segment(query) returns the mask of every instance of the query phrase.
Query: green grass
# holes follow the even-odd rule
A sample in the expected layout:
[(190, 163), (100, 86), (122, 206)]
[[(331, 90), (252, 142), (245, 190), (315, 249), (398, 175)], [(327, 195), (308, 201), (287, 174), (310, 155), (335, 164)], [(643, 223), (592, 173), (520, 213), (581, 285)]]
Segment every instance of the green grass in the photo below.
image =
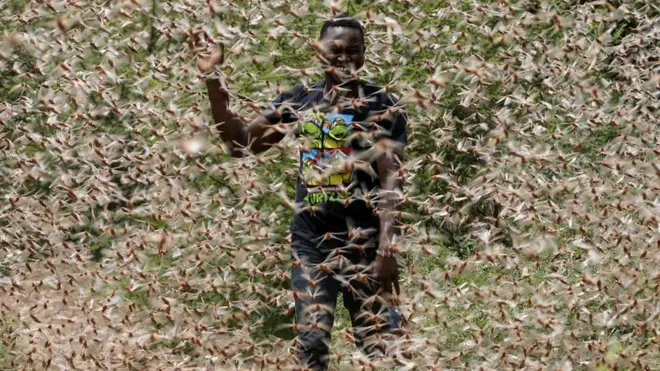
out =
[(4, 368), (9, 366), (8, 362), (10, 362), (8, 358), (12, 349), (14, 338), (12, 334), (16, 329), (17, 323), (16, 317), (10, 315), (0, 318), (0, 366)]
[[(630, 340), (621, 340), (636, 330), (634, 320), (622, 320), (601, 333), (583, 323), (586, 310), (597, 315), (613, 309), (617, 300), (630, 300), (616, 282), (619, 268), (612, 259), (628, 252), (604, 234), (644, 230), (639, 217), (641, 205), (651, 208), (647, 190), (654, 173), (639, 171), (634, 179), (622, 178), (597, 164), (615, 143), (642, 137), (650, 143), (638, 161), (648, 165), (658, 156), (652, 153), (653, 138), (616, 115), (606, 105), (628, 111), (636, 104), (624, 72), (609, 67), (617, 60), (607, 45), (592, 69), (587, 60), (568, 68), (579, 52), (551, 62), (580, 74), (563, 79), (553, 92), (543, 85), (566, 71), (550, 71), (545, 48), (568, 51), (579, 37), (594, 45), (605, 30), (612, 29), (612, 46), (624, 45), (638, 33), (642, 18), (632, 14), (614, 15), (606, 5), (598, 4), (583, 27), (558, 28), (550, 14), (558, 13), (567, 21), (574, 16), (576, 1), (521, 4), (510, 0), (512, 19), (498, 15), (507, 4), (498, 1), (415, 1), (417, 19), (404, 27), (407, 37), (395, 37), (390, 47), (402, 81), (427, 95), (436, 94), (435, 108), (417, 107), (410, 91), (398, 92), (409, 99), (410, 128), (406, 159), (422, 159), (422, 167), (409, 175), (410, 199), (402, 208), (413, 216), (404, 222), (442, 232), (445, 238), (430, 242), (436, 252), (430, 256), (414, 249), (404, 255), (402, 277), (407, 294), (412, 298), (429, 285), (446, 297), (420, 299), (416, 328), (438, 326), (432, 336), (442, 343), (442, 354), (457, 352), (465, 341), (482, 335), (488, 344), (501, 344), (514, 332), (498, 327), (501, 321), (493, 298), (483, 298), (475, 293), (500, 290), (506, 281), (519, 285), (517, 296), (502, 298), (514, 304), (502, 308), (507, 317), (526, 316), (522, 332), (530, 337), (547, 335), (552, 329), (536, 321), (537, 314), (549, 315), (538, 301), (556, 302), (556, 315), (584, 341), (611, 340), (595, 369), (611, 369), (617, 355), (627, 354), (631, 347), (652, 350), (654, 340), (650, 328)], [(243, 40), (250, 50), (230, 55), (223, 72), (233, 79), (231, 88), (263, 105), (275, 97), (273, 86), (290, 87), (300, 82), (300, 75), (276, 69), (284, 66), (299, 68), (315, 66), (314, 52), (303, 43), (289, 45), (290, 35), (268, 40), (265, 34), (275, 26), (272, 16), (249, 26), (258, 12), (243, 15), (241, 11), (257, 2), (241, 0), (224, 15), (204, 16), (171, 10), (168, 2), (136, 12), (132, 21), (114, 19), (105, 24), (117, 36), (107, 43), (119, 53), (114, 71), (121, 81), (104, 85), (122, 103), (143, 103), (153, 110), (89, 117), (98, 127), (83, 129), (71, 105), (55, 117), (71, 126), (66, 129), (42, 125), (50, 116), (37, 106), (17, 111), (0, 126), (0, 149), (8, 153), (0, 161), (0, 188), (29, 197), (55, 197), (63, 200), (62, 213), (74, 210), (90, 222), (85, 225), (69, 225), (61, 230), (63, 240), (74, 245), (73, 234), (88, 233), (85, 242), (76, 246), (93, 257), (81, 267), (109, 275), (111, 280), (93, 297), (100, 302), (114, 289), (123, 296), (118, 313), (133, 303), (139, 311), (153, 311), (162, 306), (158, 296), (182, 296), (175, 310), (194, 310), (237, 331), (249, 323), (252, 341), (294, 338), (293, 331), (281, 327), (293, 320), (283, 314), (288, 306), (260, 302), (244, 320), (234, 320), (212, 311), (231, 303), (230, 314), (242, 312), (238, 305), (265, 299), (246, 290), (251, 285), (259, 285), (270, 296), (289, 291), (290, 283), (281, 277), (254, 275), (248, 270), (234, 265), (240, 244), (253, 248), (245, 258), (258, 265), (265, 262), (260, 252), (281, 254), (283, 261), (264, 264), (262, 270), (273, 273), (290, 269), (286, 238), (293, 215), (269, 186), (278, 181), (289, 198), (295, 198), (296, 159), (272, 149), (263, 155), (275, 159), (260, 165), (242, 163), (216, 151), (187, 160), (155, 146), (170, 144), (190, 133), (185, 118), (196, 117), (211, 118), (203, 84), (177, 70), (184, 63), (175, 58), (169, 67), (154, 67), (180, 52), (187, 53), (183, 33), (155, 42), (173, 22), (211, 23), (221, 20), (227, 26), (253, 30), (256, 36)], [(126, 202), (113, 198), (105, 207), (76, 204), (57, 187), (49, 188), (60, 174), (88, 174), (94, 172), (106, 175), (124, 197), (153, 195), (161, 191), (216, 195), (220, 201), (194, 206), (205, 211), (207, 216), (181, 218), (179, 204), (169, 212), (155, 208), (128, 214), (120, 211)], [(106, 135), (128, 141), (118, 153), (145, 156), (145, 165), (109, 157), (109, 168), (93, 160), (94, 170), (79, 161), (66, 161), (37, 141), (24, 138), (23, 128), (53, 139), (58, 134), (74, 135), (75, 155), (84, 156), (84, 138)], [(541, 232), (555, 237), (558, 250), (530, 259), (513, 243), (503, 247), (504, 259), (485, 262), (483, 244), (471, 233), (475, 223), (487, 220), (501, 206), (506, 214), (503, 218), (519, 240), (530, 242)], [(13, 64), (30, 73), (41, 56), (21, 47), (14, 49), (0, 72), (0, 96), (13, 108), (23, 96), (38, 102), (37, 89), (52, 78), (60, 86), (69, 86), (65, 79), (48, 75), (31, 77), (11, 71)], [(473, 182), (492, 176), (499, 189), (470, 208), (467, 222), (451, 224), (446, 216), (430, 217), (420, 207), (432, 194), (452, 217), (469, 201), (461, 198), (472, 190)], [(410, 5), (403, 1), (372, 2), (345, 0), (344, 7), (353, 14), (369, 10), (405, 22)], [(544, 145), (576, 161), (564, 169), (560, 161), (521, 162), (505, 145), (508, 140), (535, 150)], [(372, 24), (367, 27), (368, 63), (379, 61), (385, 67), (370, 78), (385, 85), (393, 79), (395, 67), (376, 51), (384, 27)], [(29, 215), (12, 209), (0, 209), (0, 224), (43, 244), (44, 238), (32, 229)], [(311, 16), (293, 20), (286, 26), (314, 39), (321, 27), (319, 15), (328, 14), (327, 3), (309, 1)], [(0, 23), (0, 33), (31, 32), (38, 36), (53, 28), (55, 15), (48, 12), (26, 25), (14, 20)], [(573, 311), (567, 308), (569, 297), (535, 295), (557, 282), (550, 274), (565, 275), (574, 296), (587, 297)], [(200, 358), (206, 350), (188, 339), (174, 339), (149, 345), (152, 351), (167, 349), (176, 354)], [(190, 243), (170, 242), (160, 251), (142, 237), (156, 231), (190, 236)], [(604, 264), (583, 266), (590, 253), (569, 244), (577, 238), (606, 250)], [(498, 353), (485, 345), (480, 349), (464, 351), (459, 360), (471, 369)], [(118, 272), (103, 272), (101, 262), (112, 262), (131, 248), (142, 258)], [(93, 71), (97, 64), (109, 69), (110, 53), (95, 52), (78, 62), (78, 71)], [(496, 28), (501, 24), (505, 33), (519, 26), (522, 37), (514, 42), (490, 41), (485, 27)], [(565, 217), (575, 205), (585, 207), (574, 216), (571, 227), (542, 210), (551, 200)], [(511, 81), (511, 71), (519, 71), (528, 52), (536, 65), (528, 80)], [(31, 160), (43, 162), (49, 174), (35, 181), (18, 177), (32, 166)], [(336, 306), (334, 334), (351, 324), (340, 295)], [(8, 320), (0, 319), (0, 365), (12, 354), (6, 338)], [(613, 293), (599, 293), (580, 282), (583, 273), (600, 278)], [(242, 223), (253, 216), (270, 228), (267, 241)], [(562, 101), (581, 82), (585, 106), (575, 108)], [(489, 74), (480, 77), (457, 70), (475, 58), (492, 64), (475, 68)], [(281, 54), (258, 64), (235, 65), (236, 60), (275, 51)], [(234, 223), (226, 242), (204, 237), (205, 228), (227, 231), (226, 224)], [(10, 277), (25, 269), (10, 260), (0, 262), (0, 275)], [(144, 183), (120, 184), (120, 175), (139, 170), (145, 174)], [(144, 30), (148, 36), (137, 52), (129, 50), (127, 38)], [(100, 224), (135, 233), (130, 248), (126, 236), (100, 232)], [(634, 246), (650, 239), (646, 236), (631, 244), (633, 264), (649, 268)], [(418, 29), (434, 33), (416, 46), (405, 41)], [(447, 78), (447, 87), (434, 89), (426, 81), (437, 72)], [(590, 180), (608, 187), (598, 202), (590, 195)], [(35, 4), (14, 0), (6, 12), (18, 14)], [(131, 281), (154, 284), (157, 295), (150, 294), (146, 285), (130, 293), (126, 288)], [(488, 135), (506, 126), (508, 135), (497, 144), (488, 143)], [(107, 106), (99, 94), (90, 91), (88, 109)], [(226, 274), (228, 286), (214, 292), (207, 283)], [(590, 122), (582, 113), (601, 112), (603, 125)], [(461, 105), (461, 91), (478, 92), (470, 104)], [(578, 190), (551, 192), (553, 187), (579, 182)], [(194, 160), (211, 170), (221, 165), (230, 171), (198, 172)], [(470, 262), (468, 270), (456, 274), (451, 262)], [(150, 331), (168, 331), (165, 321), (146, 325)], [(63, 52), (48, 61), (47, 69), (68, 58)], [(445, 164), (432, 166), (426, 155), (439, 155)], [(639, 302), (653, 298), (650, 288), (636, 295)], [(150, 130), (173, 131), (164, 142)], [(238, 111), (251, 119), (255, 112), (239, 103)], [(476, 21), (476, 4), (491, 11)], [(516, 93), (531, 103), (502, 100)], [(244, 178), (260, 182), (248, 194)], [(273, 11), (278, 14), (288, 11), (291, 4), (281, 3)], [(176, 117), (164, 110), (171, 104), (183, 112)], [(591, 85), (598, 89), (604, 102), (592, 98)], [(23, 93), (9, 90), (20, 83), (30, 88)], [(62, 43), (72, 42), (73, 32), (59, 36)], [(163, 166), (156, 166), (156, 150), (164, 157)], [(624, 182), (632, 182), (625, 198), (621, 191)], [(618, 211), (615, 206), (622, 198), (628, 210)], [(644, 16), (657, 18), (657, 10), (649, 9)], [(535, 125), (547, 130), (542, 134), (531, 133)], [(616, 158), (627, 163), (631, 158), (619, 153)], [(250, 175), (234, 179), (233, 170)], [(147, 275), (142, 279), (134, 270), (137, 266)], [(446, 174), (451, 182), (432, 178)], [(494, 368), (511, 366), (493, 361)], [(186, 291), (178, 279), (190, 282)], [(409, 233), (410, 238), (423, 238), (422, 234)], [(528, 216), (513, 220), (519, 211)], [(200, 261), (202, 268), (187, 270)], [(177, 180), (173, 188), (164, 179)], [(146, 179), (160, 171), (164, 176)], [(449, 11), (450, 5), (465, 13)], [(174, 120), (184, 117), (179, 128)]]

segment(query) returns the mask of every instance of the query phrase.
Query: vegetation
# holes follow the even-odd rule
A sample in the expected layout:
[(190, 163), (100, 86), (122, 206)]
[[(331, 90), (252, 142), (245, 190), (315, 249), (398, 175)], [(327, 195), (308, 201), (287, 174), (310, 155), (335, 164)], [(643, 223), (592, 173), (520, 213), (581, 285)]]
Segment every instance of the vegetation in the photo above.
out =
[[(2, 8), (0, 65), (0, 362), (3, 369), (28, 370), (64, 367), (79, 369), (274, 369), (291, 365), (292, 306), (288, 228), (293, 212), (282, 199), (295, 197), (296, 157), (294, 138), (259, 157), (229, 159), (211, 120), (205, 88), (187, 42), (187, 30), (200, 23), (227, 48), (227, 62), (219, 71), (229, 78), (235, 112), (252, 118), (284, 89), (322, 76), (312, 48), (324, 18), (342, 9), (361, 18), (367, 29), (367, 65), (361, 76), (394, 90), (406, 102), (409, 115), (403, 207), (402, 311), (407, 319), (403, 340), (391, 346), (393, 356), (370, 365), (375, 369), (660, 369), (659, 336), (660, 234), (658, 97), (658, 8), (648, 1), (433, 1), (325, 2), (308, 0), (215, 2), (138, 0), (118, 2), (13, 2)], [(333, 335), (333, 367), (340, 369), (370, 368), (347, 338), (350, 321), (339, 301)]]

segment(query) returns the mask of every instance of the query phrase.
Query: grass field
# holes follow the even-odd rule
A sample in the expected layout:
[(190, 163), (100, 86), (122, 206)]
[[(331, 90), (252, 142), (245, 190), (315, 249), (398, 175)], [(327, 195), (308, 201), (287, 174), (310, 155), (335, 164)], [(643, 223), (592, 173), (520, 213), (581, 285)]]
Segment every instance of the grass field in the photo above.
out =
[[(228, 48), (227, 62), (217, 70), (228, 78), (235, 111), (249, 120), (282, 90), (321, 77), (321, 71), (310, 45), (334, 7), (360, 17), (367, 29), (367, 65), (361, 76), (394, 90), (406, 102), (409, 118), (403, 214), (402, 310), (408, 321), (404, 338), (392, 351), (407, 352), (371, 365), (375, 369), (660, 370), (660, 219), (660, 171), (658, 7), (647, 1), (342, 1), (238, 1), (231, 5), (191, 1), (41, 2), (15, 0), (2, 5), (0, 72), (0, 360), (1, 369), (286, 369), (292, 360), (287, 351), (294, 337), (290, 307), (288, 226), (293, 214), (281, 197), (294, 198), (297, 160), (293, 137), (261, 157), (228, 158), (212, 120), (205, 88), (186, 40), (188, 28), (201, 23)], [(333, 369), (352, 370), (370, 367), (347, 338), (350, 319), (339, 301), (333, 335)], [(194, 139), (204, 144), (198, 154), (187, 156), (178, 145)]]

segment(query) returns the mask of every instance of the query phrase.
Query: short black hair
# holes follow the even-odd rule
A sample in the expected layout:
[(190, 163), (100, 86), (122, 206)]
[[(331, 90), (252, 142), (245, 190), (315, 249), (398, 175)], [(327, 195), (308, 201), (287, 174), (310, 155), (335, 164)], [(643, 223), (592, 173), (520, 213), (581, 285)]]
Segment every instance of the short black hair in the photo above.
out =
[(328, 28), (335, 27), (342, 27), (351, 28), (359, 30), (362, 38), (362, 43), (365, 44), (365, 33), (364, 29), (362, 25), (357, 19), (346, 14), (342, 13), (327, 20), (323, 24), (320, 33), (320, 39), (322, 39), (326, 36)]

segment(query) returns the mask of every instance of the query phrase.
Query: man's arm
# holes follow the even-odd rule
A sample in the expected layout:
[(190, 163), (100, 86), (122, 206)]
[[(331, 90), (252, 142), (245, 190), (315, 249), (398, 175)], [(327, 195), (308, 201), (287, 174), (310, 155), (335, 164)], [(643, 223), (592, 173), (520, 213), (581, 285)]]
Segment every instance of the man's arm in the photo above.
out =
[[(229, 103), (229, 95), (218, 78), (205, 78), (214, 121), (218, 126), (222, 140), (227, 146), (232, 157), (243, 157), (248, 150), (255, 154), (261, 153), (269, 148), (274, 144), (282, 140), (285, 134), (275, 130), (267, 134), (268, 126), (279, 122), (282, 117), (276, 110), (265, 115), (258, 117), (247, 125), (236, 115), (228, 109)], [(212, 53), (208, 58), (203, 56), (206, 48), (213, 42), (209, 35), (198, 25), (189, 30), (189, 44), (197, 53), (197, 63), (201, 73), (206, 73), (212, 70), (214, 66), (224, 63), (224, 48), (222, 44), (218, 45), (219, 49)], [(283, 95), (277, 98), (282, 103)]]
[[(402, 180), (398, 174), (403, 156), (403, 150), (407, 142), (406, 128), (407, 124), (407, 115), (403, 107), (398, 107), (402, 109), (395, 114), (389, 132), (385, 137), (378, 140), (378, 144), (381, 149), (380, 154), (375, 161), (379, 177), (380, 192), (378, 206), (380, 210), (379, 214), (380, 224), (380, 232), (378, 248), (378, 254), (375, 265), (375, 273), (386, 291), (400, 293), (398, 265), (391, 249), (393, 238), (398, 232), (395, 215), (398, 209), (397, 192), (402, 186)], [(390, 108), (394, 108), (395, 103), (391, 102)]]
[(398, 210), (397, 195), (396, 191), (401, 189), (402, 185), (402, 181), (397, 175), (400, 168), (400, 157), (394, 152), (382, 154), (377, 160), (377, 168), (380, 179), (380, 187), (381, 193), (379, 205), (381, 211), (380, 218), (380, 232), (381, 234), (379, 248), (379, 254), (384, 255), (389, 255), (388, 249), (390, 246), (395, 234), (398, 230), (395, 225), (396, 221), (395, 215)]
[(285, 134), (275, 130), (266, 135), (268, 126), (272, 124), (265, 115), (259, 116), (247, 125), (235, 114), (228, 109), (229, 101), (229, 96), (226, 90), (223, 88), (219, 79), (214, 79), (208, 78), (206, 82), (214, 122), (218, 124), (218, 129), (223, 140), (228, 147), (232, 157), (241, 157), (245, 155), (244, 149), (249, 149), (252, 153), (257, 154), (267, 150), (274, 144), (278, 142), (284, 138)]

